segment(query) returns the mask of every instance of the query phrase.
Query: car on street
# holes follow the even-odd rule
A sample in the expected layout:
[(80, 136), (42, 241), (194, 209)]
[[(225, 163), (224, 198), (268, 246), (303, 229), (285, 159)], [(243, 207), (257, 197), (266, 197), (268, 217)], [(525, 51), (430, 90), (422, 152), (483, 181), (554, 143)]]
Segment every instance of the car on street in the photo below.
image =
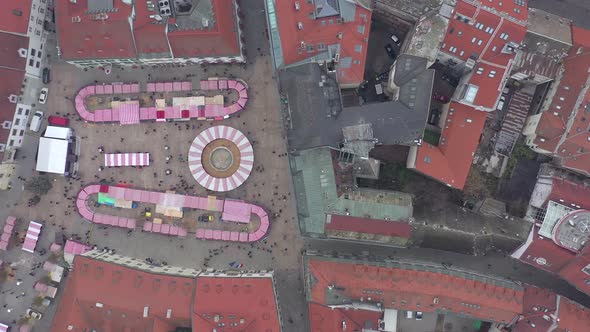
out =
[(42, 88), (39, 97), (39, 103), (41, 104), (45, 104), (47, 100), (48, 94), (48, 88)]
[(43, 317), (42, 313), (39, 312), (30, 308), (29, 307), (26, 311), (25, 315), (28, 317), (38, 320), (39, 320)]
[(500, 99), (497, 105), (496, 109), (502, 111), (504, 107), (505, 101), (505, 96), (503, 95), (501, 95)]
[(392, 34), (390, 38), (395, 44), (400, 44), (400, 40), (398, 36), (394, 34)]
[(207, 214), (205, 214), (198, 217), (198, 219), (199, 222), (212, 222), (214, 218), (212, 217), (214, 216)]
[(51, 80), (50, 79), (50, 69), (48, 68), (44, 68), (42, 72), (42, 80), (44, 84), (48, 84)]
[(32, 117), (29, 129), (34, 132), (39, 132), (44, 115), (45, 114), (41, 111), (36, 111)]
[(391, 44), (387, 44), (385, 47), (385, 49), (387, 53), (391, 59), (395, 59), (396, 57), (396, 53)]
[(56, 126), (67, 127), (69, 123), (69, 119), (63, 117), (53, 116), (49, 116), (48, 119), (48, 123), (51, 125)]

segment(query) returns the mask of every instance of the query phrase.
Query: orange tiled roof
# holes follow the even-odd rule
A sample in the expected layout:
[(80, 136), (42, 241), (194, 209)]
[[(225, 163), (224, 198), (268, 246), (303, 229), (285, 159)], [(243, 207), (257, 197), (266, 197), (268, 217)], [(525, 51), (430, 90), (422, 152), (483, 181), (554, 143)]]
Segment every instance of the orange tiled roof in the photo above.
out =
[[(359, 84), (363, 81), (367, 48), (371, 21), (372, 11), (356, 4), (354, 21), (339, 23), (339, 16), (337, 15), (315, 19), (309, 16), (315, 9), (315, 5), (307, 1), (298, 1), (300, 9), (296, 9), (293, 1), (275, 1), (276, 12), (283, 56), (285, 65), (290, 65), (310, 58), (326, 50), (322, 49), (318, 52), (318, 46), (326, 47), (333, 44), (340, 44), (340, 60), (342, 65), (344, 59), (348, 57), (352, 58), (349, 69), (339, 64), (337, 70), (339, 84)], [(306, 47), (311, 46), (314, 51), (300, 50), (301, 42), (305, 43)], [(298, 28), (298, 23), (302, 23), (302, 29)]]
[[(463, 314), (485, 320), (511, 322), (523, 309), (523, 290), (508, 288), (493, 284), (443, 273), (431, 272), (373, 265), (365, 263), (342, 262), (319, 258), (309, 257), (306, 264), (308, 271), (313, 277), (313, 282), (310, 286), (308, 297), (310, 302), (321, 304), (328, 304), (327, 291), (329, 287), (335, 288), (341, 291), (345, 297), (355, 300), (366, 299), (370, 296), (372, 302), (380, 302), (387, 308), (433, 312), (437, 310), (445, 310)], [(433, 302), (433, 298), (438, 298), (438, 303)]]
[(438, 146), (434, 146), (430, 144), (426, 143), (419, 147), (415, 163), (415, 169), (425, 174), (451, 186), (458, 189), (463, 189), (473, 160), (486, 119), (486, 113), (478, 111), (471, 107), (460, 103), (452, 102), (449, 107), (449, 113)]

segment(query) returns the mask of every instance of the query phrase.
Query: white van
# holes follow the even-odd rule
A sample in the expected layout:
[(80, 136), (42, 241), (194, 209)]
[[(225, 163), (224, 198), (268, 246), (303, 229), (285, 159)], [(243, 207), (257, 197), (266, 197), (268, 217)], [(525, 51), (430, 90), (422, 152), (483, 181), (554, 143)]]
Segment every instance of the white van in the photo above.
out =
[(30, 125), (30, 129), (31, 131), (38, 132), (40, 129), (41, 125), (44, 115), (44, 113), (40, 111), (36, 111), (33, 116)]
[(413, 316), (413, 311), (406, 311), (406, 318), (409, 319), (413, 319), (414, 315)]

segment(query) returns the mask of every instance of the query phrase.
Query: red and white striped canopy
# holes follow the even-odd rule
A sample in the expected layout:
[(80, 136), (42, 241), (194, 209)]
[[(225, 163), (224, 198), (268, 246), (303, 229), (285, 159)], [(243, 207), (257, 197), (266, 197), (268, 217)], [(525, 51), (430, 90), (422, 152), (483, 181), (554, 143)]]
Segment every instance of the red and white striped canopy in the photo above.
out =
[[(198, 183), (204, 187), (213, 191), (224, 192), (232, 190), (244, 183), (250, 174), (253, 167), (254, 159), (253, 148), (247, 137), (240, 131), (234, 128), (226, 126), (215, 126), (209, 128), (198, 135), (193, 142), (189, 150), (188, 162), (191, 173)], [(208, 144), (217, 139), (225, 139), (231, 141), (238, 147), (240, 154), (240, 164), (235, 173), (228, 177), (224, 178), (217, 178), (207, 173), (203, 167), (201, 156), (203, 150)]]
[(105, 166), (111, 167), (124, 166), (149, 166), (149, 153), (121, 153), (119, 154), (105, 154)]

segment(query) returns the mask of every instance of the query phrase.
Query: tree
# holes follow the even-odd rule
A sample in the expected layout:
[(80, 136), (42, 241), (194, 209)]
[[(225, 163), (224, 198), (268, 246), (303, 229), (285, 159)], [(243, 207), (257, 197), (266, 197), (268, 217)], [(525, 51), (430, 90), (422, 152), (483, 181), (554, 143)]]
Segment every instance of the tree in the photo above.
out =
[(52, 182), (48, 177), (44, 176), (37, 176), (26, 182), (25, 187), (27, 190), (32, 192), (37, 195), (41, 196), (46, 194), (51, 190), (53, 186)]

